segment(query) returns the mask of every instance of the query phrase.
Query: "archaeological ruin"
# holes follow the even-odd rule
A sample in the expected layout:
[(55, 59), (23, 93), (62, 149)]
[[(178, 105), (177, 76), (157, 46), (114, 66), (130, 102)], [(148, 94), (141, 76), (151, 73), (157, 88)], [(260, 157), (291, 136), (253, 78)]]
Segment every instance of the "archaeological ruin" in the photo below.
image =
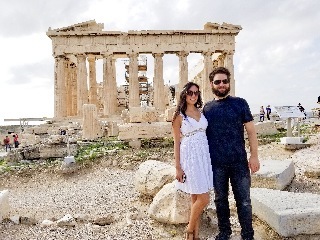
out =
[[(211, 99), (212, 94), (209, 86), (208, 75), (214, 66), (224, 66), (230, 69), (232, 74), (231, 87), (231, 94), (235, 95), (235, 83), (233, 75), (234, 68), (233, 63), (233, 57), (235, 50), (235, 36), (242, 30), (241, 26), (229, 24), (205, 23), (203, 30), (132, 30), (127, 32), (113, 31), (103, 31), (104, 24), (92, 20), (66, 27), (55, 29), (48, 28), (47, 35), (52, 41), (52, 49), (55, 60), (54, 89), (54, 117), (58, 119), (69, 117), (83, 117), (83, 104), (92, 104), (96, 106), (99, 117), (108, 117), (120, 114), (123, 109), (133, 110), (146, 105), (151, 107), (160, 114), (164, 114), (165, 110), (170, 107), (168, 101), (164, 98), (168, 91), (163, 78), (163, 54), (175, 54), (179, 59), (179, 82), (176, 87), (176, 93), (180, 92), (181, 87), (188, 81), (188, 62), (187, 58), (189, 53), (201, 53), (203, 57), (203, 69), (193, 80), (201, 86), (204, 101)], [(117, 87), (115, 62), (120, 58), (129, 58), (126, 70), (127, 86)], [(147, 65), (143, 59), (143, 54), (152, 54), (154, 61), (154, 77), (152, 87), (148, 84), (146, 76), (140, 73), (146, 70)], [(96, 63), (97, 59), (103, 59), (103, 83), (99, 85), (96, 79)]]

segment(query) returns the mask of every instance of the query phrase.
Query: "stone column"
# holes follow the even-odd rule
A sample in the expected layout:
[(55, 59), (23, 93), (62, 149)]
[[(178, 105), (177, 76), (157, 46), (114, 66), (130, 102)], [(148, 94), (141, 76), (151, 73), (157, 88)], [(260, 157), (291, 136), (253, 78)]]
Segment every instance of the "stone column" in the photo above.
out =
[(71, 81), (71, 89), (72, 89), (70, 94), (72, 97), (72, 104), (70, 116), (77, 116), (77, 67), (76, 63), (72, 63), (70, 64), (71, 70), (71, 77), (70, 75)]
[(97, 90), (96, 73), (96, 69), (95, 56), (91, 55), (89, 57), (88, 55), (89, 69), (89, 103), (97, 106)]
[(234, 71), (234, 67), (233, 60), (234, 52), (228, 52), (225, 56), (224, 67), (225, 67), (229, 70), (231, 74), (230, 79), (230, 95), (235, 96), (235, 86)]
[(63, 56), (56, 56), (55, 59), (55, 65), (54, 86), (54, 117), (57, 118), (61, 118), (66, 116), (67, 114), (67, 110), (66, 106), (67, 102), (66, 95), (65, 71), (65, 57)]
[(77, 55), (77, 63), (78, 61), (77, 72), (77, 114), (78, 116), (82, 116), (83, 114), (83, 104), (87, 104), (88, 102), (88, 94), (87, 77), (86, 58), (86, 56), (84, 55)]
[(180, 96), (180, 94), (181, 90), (182, 92), (183, 87), (188, 81), (188, 64), (187, 57), (189, 53), (188, 53), (184, 51), (180, 51), (182, 52), (178, 52), (177, 54), (179, 58), (179, 82), (177, 86), (176, 93), (176, 99), (178, 103)]
[(220, 67), (224, 67), (225, 60), (225, 56), (227, 55), (224, 54), (222, 54), (218, 56), (217, 61), (217, 66)]
[(83, 131), (82, 138), (86, 140), (93, 140), (101, 136), (98, 119), (97, 109), (96, 105), (92, 104), (84, 104), (83, 107)]
[(140, 105), (139, 87), (138, 74), (138, 63), (137, 61), (138, 53), (133, 53), (129, 54), (129, 111), (131, 107), (139, 107)]
[(154, 62), (154, 71), (153, 90), (154, 94), (153, 99), (153, 106), (157, 109), (163, 111), (165, 110), (164, 88), (163, 69), (163, 58), (162, 58), (164, 54), (162, 53), (154, 53), (152, 54), (155, 59)]
[(117, 101), (117, 92), (116, 81), (115, 72), (116, 74), (115, 65), (115, 59), (113, 59), (113, 55), (111, 54), (106, 54), (108, 55), (104, 55), (103, 66), (103, 93), (104, 108), (103, 115), (105, 116), (109, 116), (116, 113), (117, 107), (118, 106)]
[(209, 75), (212, 71), (213, 70), (212, 57), (212, 52), (203, 52), (204, 60), (203, 59), (204, 66), (202, 80), (201, 87), (202, 97), (203, 103), (205, 103), (213, 98), (213, 94), (211, 88), (209, 79)]

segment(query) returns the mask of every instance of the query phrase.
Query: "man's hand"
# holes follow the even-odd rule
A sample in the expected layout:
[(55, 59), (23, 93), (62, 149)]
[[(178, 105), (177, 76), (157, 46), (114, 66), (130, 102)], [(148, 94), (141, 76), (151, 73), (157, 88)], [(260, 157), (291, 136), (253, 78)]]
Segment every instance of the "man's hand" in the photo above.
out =
[(259, 171), (260, 167), (260, 163), (258, 157), (256, 157), (250, 156), (248, 164), (252, 174), (258, 171)]

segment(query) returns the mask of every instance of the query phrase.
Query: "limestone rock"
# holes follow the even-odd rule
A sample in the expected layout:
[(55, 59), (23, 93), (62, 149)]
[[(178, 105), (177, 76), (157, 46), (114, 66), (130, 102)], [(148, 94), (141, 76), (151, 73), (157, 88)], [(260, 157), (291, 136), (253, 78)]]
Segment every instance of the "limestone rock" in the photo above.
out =
[(253, 210), (253, 214), (270, 225), (276, 232), (282, 236), (287, 237), (303, 234), (320, 234), (320, 195), (308, 193), (298, 193), (260, 188), (252, 188), (251, 193), (252, 204)]
[(295, 174), (294, 164), (292, 160), (262, 160), (261, 163), (261, 167), (259, 171), (252, 175), (252, 187), (268, 188), (273, 189), (283, 190), (286, 186), (290, 184)]
[(139, 168), (135, 174), (135, 187), (137, 191), (141, 193), (146, 195), (155, 196), (164, 185), (171, 182), (175, 179), (175, 168), (172, 166), (162, 162), (154, 160), (148, 160), (141, 164)]
[(142, 138), (155, 138), (166, 137), (170, 137), (172, 136), (172, 132), (171, 130), (172, 126), (170, 122), (154, 122), (150, 123), (128, 123), (119, 125), (119, 134), (118, 139), (121, 140), (137, 139)]
[(148, 213), (150, 217), (160, 222), (172, 224), (187, 223), (189, 219), (191, 207), (191, 200), (190, 195), (176, 189), (175, 182), (167, 184), (157, 193), (152, 202), (148, 210)]
[(10, 213), (9, 196), (9, 191), (7, 190), (2, 190), (4, 191), (0, 191), (0, 223), (4, 218), (8, 217), (9, 211)]

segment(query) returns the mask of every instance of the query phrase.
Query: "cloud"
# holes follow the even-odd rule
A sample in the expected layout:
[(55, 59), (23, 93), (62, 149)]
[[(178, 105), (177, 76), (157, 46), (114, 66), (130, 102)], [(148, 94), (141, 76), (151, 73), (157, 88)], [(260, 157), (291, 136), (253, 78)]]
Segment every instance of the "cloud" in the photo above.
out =
[[(48, 27), (53, 25), (58, 26), (63, 26), (66, 24), (71, 24), (73, 20), (77, 20), (77, 16), (92, 4), (92, 1), (80, 0), (57, 0), (53, 1), (33, 0), (10, 0), (8, 1), (1, 1), (0, 4), (1, 13), (0, 18), (0, 36), (7, 36), (16, 37), (28, 35), (39, 32), (43, 32), (47, 31)], [(68, 19), (72, 19), (72, 21), (68, 23)]]

